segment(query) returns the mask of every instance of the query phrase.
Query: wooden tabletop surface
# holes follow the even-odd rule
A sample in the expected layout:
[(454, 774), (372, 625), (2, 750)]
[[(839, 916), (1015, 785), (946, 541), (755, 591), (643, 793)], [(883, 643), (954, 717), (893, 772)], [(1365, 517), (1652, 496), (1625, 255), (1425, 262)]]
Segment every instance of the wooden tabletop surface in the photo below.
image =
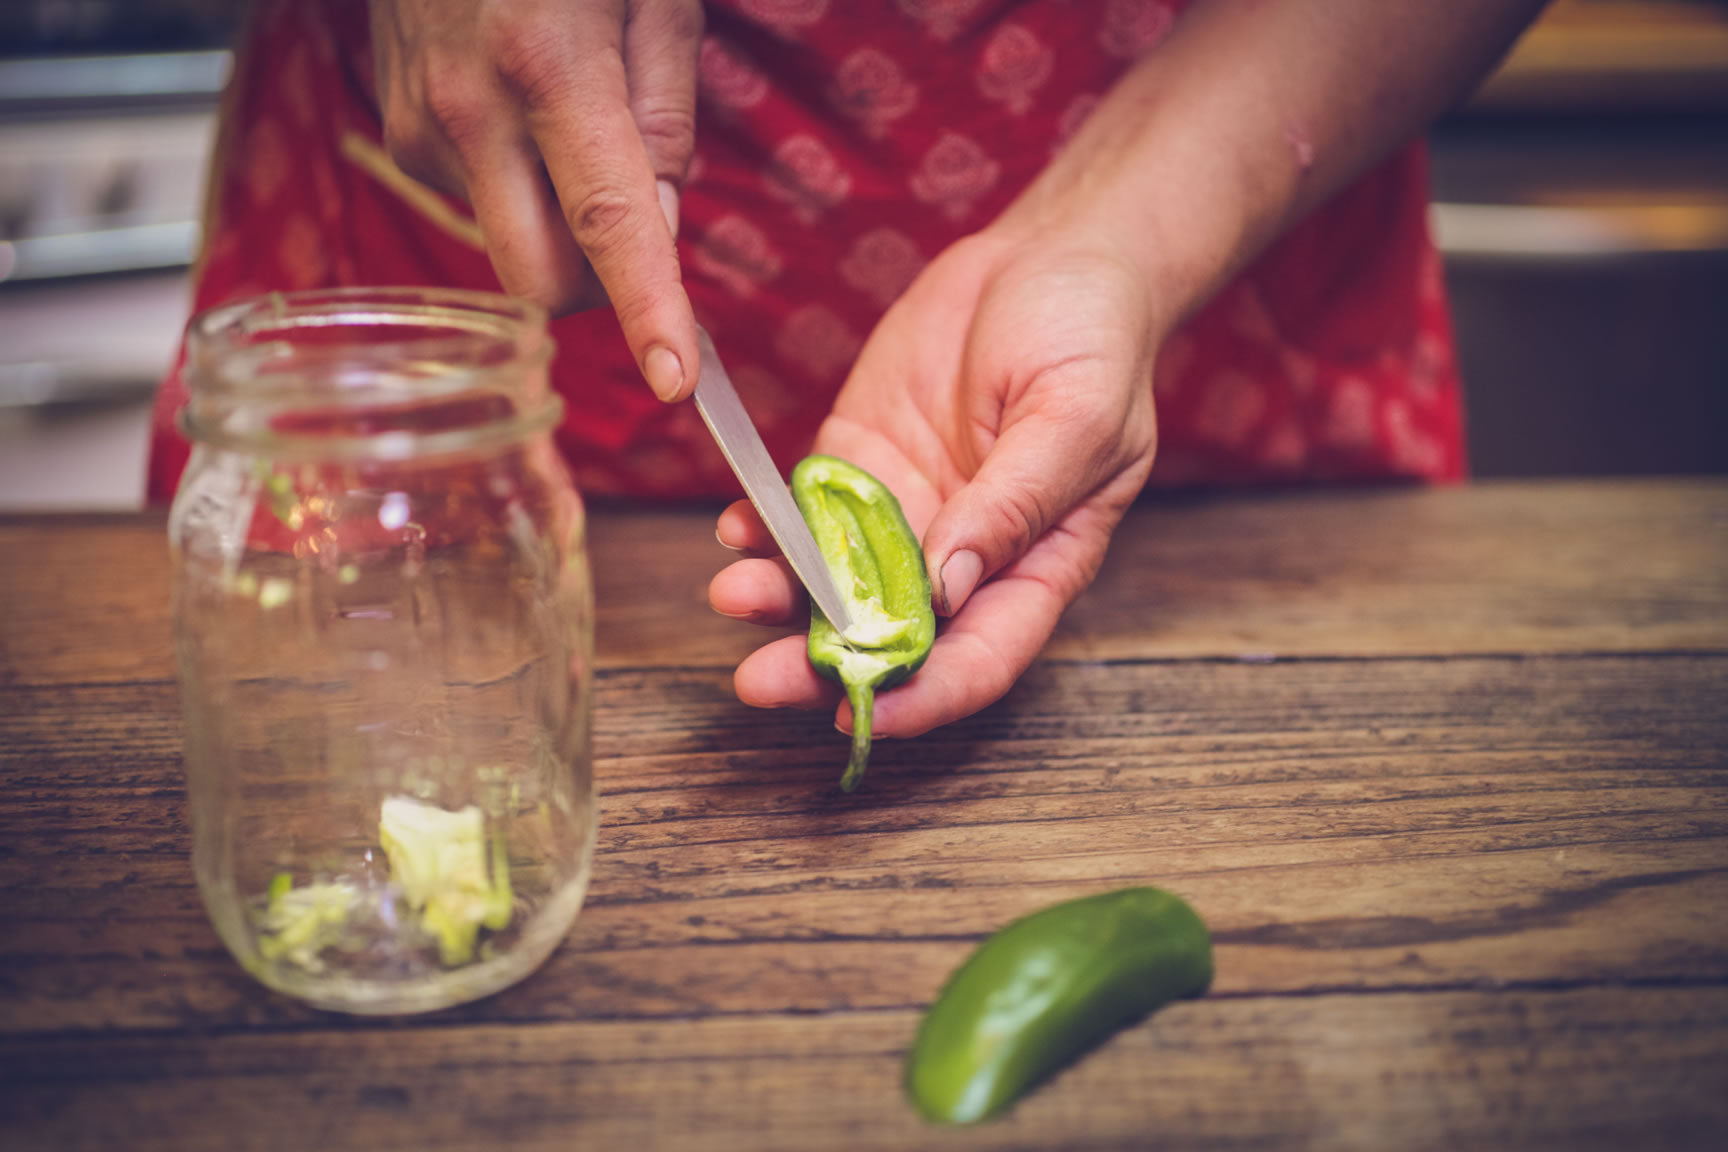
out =
[[(1132, 513), (1099, 580), (1011, 696), (978, 716), (913, 741), (881, 743), (860, 793), (837, 791), (845, 744), (826, 716), (750, 711), (730, 693), (731, 668), (758, 635), (706, 609), (705, 582), (723, 560), (709, 511), (593, 511), (600, 618), (596, 740), (602, 833), (588, 902), (569, 938), (537, 974), (487, 1001), (428, 1016), (381, 1022), (318, 1013), (251, 983), (209, 928), (190, 873), (162, 522), (153, 516), (0, 519), (0, 1148), (377, 1149), (1365, 1148), (1719, 1148), (1728, 1124), (1728, 483), (1647, 481), (1152, 499)], [(1211, 924), (1218, 968), (1212, 990), (1120, 1034), (996, 1122), (964, 1131), (925, 1127), (901, 1098), (901, 1061), (922, 1009), (973, 944), (1016, 915), (1066, 897), (1143, 882), (1180, 892)]]

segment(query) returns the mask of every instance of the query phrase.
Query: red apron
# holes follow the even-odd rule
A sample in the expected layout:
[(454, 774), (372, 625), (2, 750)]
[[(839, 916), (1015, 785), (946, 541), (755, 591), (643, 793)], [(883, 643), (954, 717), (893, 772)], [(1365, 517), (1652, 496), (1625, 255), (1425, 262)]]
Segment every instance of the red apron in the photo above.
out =
[[(864, 339), (892, 299), (946, 245), (988, 223), (1036, 174), (1134, 58), (1157, 47), (1182, 5), (1174, 0), (1022, 0), (717, 0), (701, 52), (697, 147), (681, 207), (680, 253), (692, 306), (716, 340), (775, 458), (787, 468), (806, 450)], [(1153, 485), (1386, 479), (1453, 480), (1464, 474), (1459, 385), (1440, 262), (1427, 231), (1425, 154), (1412, 145), (1292, 230), (1165, 345), (1155, 375), (1160, 445)], [(434, 285), (498, 290), (465, 206), (404, 182), (383, 158), (364, 5), (354, 0), (264, 0), (253, 19), (227, 100), (194, 303), (199, 309), (268, 291), (347, 285)], [(691, 405), (662, 406), (640, 379), (611, 314), (603, 310), (555, 320), (554, 382), (569, 406), (557, 440), (584, 492), (668, 498), (736, 496), (737, 487)], [(188, 452), (173, 423), (186, 391), (176, 367), (157, 397), (149, 495), (169, 499)]]

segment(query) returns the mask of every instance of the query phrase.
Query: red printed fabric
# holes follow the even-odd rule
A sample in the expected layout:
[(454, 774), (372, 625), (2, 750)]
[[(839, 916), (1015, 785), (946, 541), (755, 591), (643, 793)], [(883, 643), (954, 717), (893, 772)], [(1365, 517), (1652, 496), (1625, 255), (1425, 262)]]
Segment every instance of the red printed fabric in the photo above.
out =
[[(983, 227), (1030, 181), (1127, 67), (1157, 46), (1177, 18), (1178, 0), (716, 0), (701, 53), (698, 143), (683, 197), (679, 244), (687, 289), (776, 459), (786, 468), (804, 453), (874, 322), (927, 262), (957, 238)], [(1456, 479), (1464, 473), (1459, 390), (1440, 261), (1427, 233), (1425, 155), (1413, 145), (1296, 227), (1167, 343), (1154, 373), (1160, 444), (1153, 484), (1254, 484), (1297, 480)], [(207, 239), (194, 290), (198, 309), (272, 290), (354, 285), (435, 285), (498, 289), (464, 206), (427, 192), (415, 199), (376, 171), (380, 137), (364, 5), (351, 0), (266, 0), (255, 17), (230, 96)], [(609, 311), (554, 320), (556, 385), (570, 406), (557, 440), (584, 492), (668, 498), (736, 495), (738, 488), (691, 405), (662, 406), (640, 379)], [(172, 423), (186, 392), (176, 370), (163, 384), (157, 406), (149, 495), (169, 499), (188, 451)]]

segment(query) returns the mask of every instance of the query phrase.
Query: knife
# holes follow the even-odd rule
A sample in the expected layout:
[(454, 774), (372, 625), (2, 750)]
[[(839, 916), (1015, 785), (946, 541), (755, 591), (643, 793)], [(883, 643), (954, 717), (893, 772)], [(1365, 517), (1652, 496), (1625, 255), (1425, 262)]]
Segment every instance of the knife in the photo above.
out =
[(721, 363), (708, 331), (698, 326), (700, 365), (693, 399), (705, 423), (782, 552), (818, 607), (842, 635), (852, 624), (845, 602), (809, 529)]

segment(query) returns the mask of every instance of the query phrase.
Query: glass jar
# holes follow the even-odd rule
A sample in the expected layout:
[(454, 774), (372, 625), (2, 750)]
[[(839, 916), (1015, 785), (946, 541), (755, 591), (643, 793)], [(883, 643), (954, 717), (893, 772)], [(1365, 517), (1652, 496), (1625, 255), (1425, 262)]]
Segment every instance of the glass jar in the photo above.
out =
[(386, 289), (277, 294), (200, 314), (189, 327), (183, 428), (195, 446), (170, 514), (177, 658), (186, 725), (185, 753), (197, 882), (218, 934), (244, 967), (266, 985), (325, 1008), (371, 1014), (430, 1010), (490, 994), (530, 973), (564, 938), (583, 901), (596, 820), (589, 743), (592, 606), (582, 506), (550, 438), (562, 406), (547, 384), (550, 343), (540, 311), (504, 297), (453, 291)]

